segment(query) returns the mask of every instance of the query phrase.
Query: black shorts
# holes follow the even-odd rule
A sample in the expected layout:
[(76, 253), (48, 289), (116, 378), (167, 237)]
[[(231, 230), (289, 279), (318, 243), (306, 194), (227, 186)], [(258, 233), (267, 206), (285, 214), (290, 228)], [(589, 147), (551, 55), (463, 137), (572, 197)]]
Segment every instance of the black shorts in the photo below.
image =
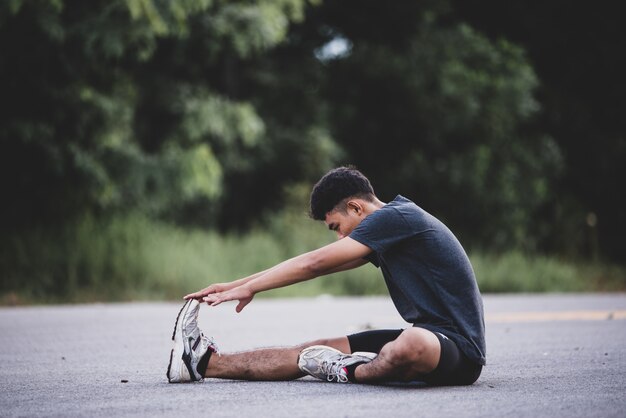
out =
[[(482, 369), (481, 365), (471, 360), (458, 348), (456, 344), (442, 333), (432, 331), (439, 341), (441, 346), (441, 353), (439, 362), (436, 368), (432, 372), (417, 376), (414, 380), (424, 382), (430, 385), (471, 385), (477, 380), (481, 373)], [(404, 330), (402, 329), (394, 330), (374, 330), (353, 334), (348, 336), (351, 350), (353, 352), (361, 351), (379, 353), (384, 345), (396, 339)]]

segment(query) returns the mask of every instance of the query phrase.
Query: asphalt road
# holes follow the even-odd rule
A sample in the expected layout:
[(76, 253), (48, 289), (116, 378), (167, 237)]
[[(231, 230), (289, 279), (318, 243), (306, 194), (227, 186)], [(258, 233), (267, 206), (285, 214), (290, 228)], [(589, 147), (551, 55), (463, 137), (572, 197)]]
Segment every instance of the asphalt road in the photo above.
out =
[[(0, 416), (167, 416), (260, 417), (326, 416), (333, 417), (626, 417), (626, 294), (599, 295), (486, 296), (488, 364), (477, 383), (469, 387), (376, 386), (331, 384), (307, 378), (289, 382), (248, 382), (208, 379), (203, 383), (176, 385), (168, 384), (165, 377), (174, 320), (181, 303), (98, 304), (67, 306), (0, 308)], [(255, 300), (240, 314), (234, 313), (234, 303), (215, 308), (203, 307), (200, 313), (200, 323), (205, 333), (214, 336), (224, 352), (277, 345), (294, 344), (322, 337), (338, 336), (372, 327), (401, 327), (405, 325), (387, 298), (339, 298), (322, 297), (313, 299)]]

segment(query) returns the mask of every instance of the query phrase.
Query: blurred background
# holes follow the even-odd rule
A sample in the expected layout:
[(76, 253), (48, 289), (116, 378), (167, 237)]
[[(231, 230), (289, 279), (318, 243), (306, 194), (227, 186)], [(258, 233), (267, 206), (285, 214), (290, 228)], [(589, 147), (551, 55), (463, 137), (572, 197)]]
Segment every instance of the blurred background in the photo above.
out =
[[(540, 2), (483, 0), (361, 1), (283, 0), (5, 0), (0, 5), (0, 237), (0, 303), (7, 304), (177, 298), (212, 283), (233, 280), (334, 240), (324, 225), (308, 219), (308, 194), (313, 183), (331, 167), (352, 163), (369, 177), (382, 201), (403, 194), (448, 224), (468, 250), (483, 292), (594, 291), (626, 291), (626, 81), (626, 36), (619, 2), (579, 3), (561, 0)], [(275, 296), (330, 294), (385, 294), (384, 283), (373, 266), (271, 292)]]

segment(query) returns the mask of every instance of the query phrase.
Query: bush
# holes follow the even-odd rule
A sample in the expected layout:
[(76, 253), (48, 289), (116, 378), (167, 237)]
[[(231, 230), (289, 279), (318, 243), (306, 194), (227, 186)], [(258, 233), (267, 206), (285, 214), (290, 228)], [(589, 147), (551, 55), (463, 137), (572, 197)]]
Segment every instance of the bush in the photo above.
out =
[[(63, 227), (33, 230), (26, 234), (8, 237), (0, 244), (0, 270), (2, 274), (0, 294), (4, 303), (74, 302), (149, 299), (175, 299), (213, 283), (233, 280), (270, 267), (285, 259), (331, 242), (335, 238), (321, 225), (312, 221), (303, 221), (303, 216), (285, 212), (272, 218), (268, 224), (244, 235), (221, 235), (215, 232), (185, 229), (149, 219), (141, 215), (124, 216), (105, 221), (86, 216), (78, 222)], [(520, 252), (509, 252), (500, 255), (476, 253), (471, 256), (481, 292), (531, 292), (610, 291), (626, 289), (624, 268), (599, 264), (578, 264), (538, 255), (527, 255)], [(370, 265), (362, 268), (325, 277), (265, 293), (268, 297), (309, 296), (322, 294), (341, 295), (378, 295), (387, 293), (380, 271)]]

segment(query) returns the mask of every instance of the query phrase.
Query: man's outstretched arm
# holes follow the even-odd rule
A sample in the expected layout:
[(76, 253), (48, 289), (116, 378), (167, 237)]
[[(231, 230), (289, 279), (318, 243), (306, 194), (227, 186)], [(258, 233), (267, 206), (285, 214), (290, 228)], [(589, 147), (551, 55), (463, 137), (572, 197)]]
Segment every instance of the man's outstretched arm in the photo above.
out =
[[(218, 283), (212, 284), (196, 292), (185, 295), (183, 299), (201, 299), (209, 294), (218, 293), (233, 289), (267, 273), (271, 270), (277, 268), (289, 260), (288, 260), (268, 269), (234, 281), (226, 283)], [(324, 272), (319, 276), (336, 273), (357, 268), (369, 262), (362, 258), (353, 260)]]
[(225, 301), (236, 300), (240, 302), (236, 309), (238, 313), (250, 302), (256, 293), (289, 285), (314, 278), (332, 272), (340, 271), (362, 265), (361, 259), (371, 252), (370, 248), (350, 238), (346, 237), (331, 244), (288, 260), (260, 274), (236, 287), (227, 290), (206, 295), (203, 300), (212, 306), (216, 306)]

